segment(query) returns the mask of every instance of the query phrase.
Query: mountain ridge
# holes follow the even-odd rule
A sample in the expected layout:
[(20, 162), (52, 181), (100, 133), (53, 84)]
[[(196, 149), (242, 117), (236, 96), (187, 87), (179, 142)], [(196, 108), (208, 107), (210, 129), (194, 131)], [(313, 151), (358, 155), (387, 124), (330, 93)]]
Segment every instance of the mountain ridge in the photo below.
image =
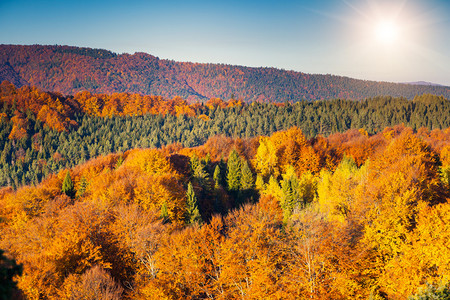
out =
[(331, 99), (336, 98), (357, 100), (382, 95), (387, 95), (411, 99), (418, 95), (429, 93), (450, 98), (450, 87), (416, 85), (362, 80), (336, 75), (309, 74), (296, 71), (265, 67), (250, 67), (224, 64), (181, 62), (159, 58), (144, 52), (117, 54), (108, 50), (69, 46), (17, 45), (0, 45), (0, 81), (7, 80), (18, 86), (31, 85), (47, 90), (60, 92), (66, 94), (73, 94), (85, 90), (95, 93), (109, 93), (122, 92), (158, 95), (169, 98), (179, 96), (191, 102), (202, 101), (216, 97), (224, 99), (239, 98), (247, 102), (276, 102)]
[(444, 85), (438, 84), (436, 83), (424, 81), (415, 81), (413, 82), (402, 82), (403, 84), (416, 85), (435, 86), (446, 86)]

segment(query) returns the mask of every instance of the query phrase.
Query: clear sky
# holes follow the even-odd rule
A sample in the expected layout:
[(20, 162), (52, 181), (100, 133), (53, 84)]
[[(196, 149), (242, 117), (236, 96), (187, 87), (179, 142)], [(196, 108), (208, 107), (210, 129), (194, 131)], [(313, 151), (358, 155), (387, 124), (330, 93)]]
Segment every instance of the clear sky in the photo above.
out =
[(406, 82), (422, 80), (441, 84), (450, 85), (450, 0), (323, 0), (301, 1), (267, 0), (254, 1), (236, 0), (161, 1), (127, 0), (39, 0), (0, 0), (0, 44), (48, 44), (68, 45), (107, 49), (117, 53), (147, 52), (161, 58), (183, 61), (232, 64), (259, 67), (274, 67), (316, 74), (333, 74), (368, 80)]

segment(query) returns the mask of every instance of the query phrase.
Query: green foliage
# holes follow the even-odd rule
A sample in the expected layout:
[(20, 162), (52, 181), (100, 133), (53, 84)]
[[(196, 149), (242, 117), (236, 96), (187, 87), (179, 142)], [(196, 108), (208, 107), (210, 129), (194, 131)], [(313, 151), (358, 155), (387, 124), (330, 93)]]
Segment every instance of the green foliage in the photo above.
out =
[(118, 168), (123, 164), (123, 160), (124, 161), (122, 156), (120, 156), (117, 160), (115, 168), (117, 169)]
[(208, 184), (209, 179), (209, 175), (206, 171), (205, 168), (206, 166), (201, 163), (199, 164), (198, 164), (194, 170), (193, 175), (194, 179), (196, 179), (202, 186), (206, 187)]
[[(10, 140), (8, 137), (13, 129), (14, 103), (1, 102), (1, 92), (13, 97), (14, 90), (8, 92), (6, 85), (0, 85), (0, 107), (8, 117), (0, 119), (0, 186), (9, 186), (17, 188), (25, 184), (38, 184), (43, 178), (64, 168), (71, 168), (92, 158), (114, 152), (123, 152), (135, 148), (154, 148), (178, 142), (187, 147), (199, 146), (215, 135), (239, 137), (266, 136), (276, 131), (296, 126), (309, 138), (321, 133), (326, 135), (351, 129), (364, 128), (370, 135), (389, 126), (402, 123), (416, 129), (426, 127), (430, 129), (450, 127), (450, 101), (441, 97), (426, 95), (416, 97), (413, 102), (400, 98), (378, 97), (361, 101), (337, 100), (309, 102), (279, 105), (259, 103), (227, 108), (200, 106), (196, 115), (205, 114), (210, 120), (206, 122), (197, 117), (166, 115), (148, 115), (130, 117), (114, 116), (103, 118), (84, 115), (75, 106), (71, 107), (73, 120), (77, 125), (60, 132), (51, 129), (26, 110), (22, 109), (28, 125), (25, 136), (19, 140)], [(257, 170), (264, 169), (263, 179), (267, 181), (271, 174), (273, 165), (278, 161), (272, 146), (268, 144), (266, 153), (261, 153), (261, 158), (255, 166)], [(221, 185), (226, 187), (226, 165), (221, 169), (222, 179)], [(60, 103), (74, 103), (74, 98), (59, 96)], [(119, 158), (117, 167), (121, 164)], [(265, 156), (270, 153), (269, 159)]]
[(227, 165), (227, 180), (228, 190), (231, 191), (238, 191), (241, 187), (240, 183), (241, 177), (241, 160), (236, 150), (232, 150), (228, 158)]
[(303, 196), (300, 190), (300, 184), (298, 179), (295, 173), (295, 169), (291, 166), (289, 166), (286, 173), (282, 175), (283, 179), (281, 182), (282, 197), (280, 203), (283, 210), (284, 219), (285, 223), (289, 218), (296, 207), (303, 204)]
[(216, 165), (215, 169), (214, 170), (213, 176), (214, 184), (215, 184), (214, 188), (217, 189), (219, 188), (223, 179), (222, 178), (221, 170), (219, 165)]
[(67, 171), (66, 175), (62, 184), (62, 190), (61, 188), (62, 193), (63, 193), (72, 198), (75, 196), (75, 191), (73, 182), (69, 171)]
[(194, 153), (192, 157), (190, 159), (190, 163), (191, 171), (195, 172), (200, 165), (200, 160), (198, 156)]
[(252, 172), (248, 164), (248, 161), (244, 159), (243, 159), (241, 171), (241, 175), (240, 188), (243, 190), (252, 190), (254, 187), (254, 180)]
[(449, 283), (443, 284), (445, 283), (441, 283), (437, 285), (434, 285), (427, 283), (426, 287), (418, 290), (420, 291), (416, 294), (408, 297), (408, 300), (449, 300), (450, 298), (450, 285)]
[(80, 180), (79, 186), (76, 193), (77, 198), (82, 198), (85, 194), (87, 190), (89, 183), (86, 178), (87, 177), (82, 176)]
[(161, 218), (162, 218), (164, 222), (168, 222), (170, 219), (168, 212), (167, 206), (168, 205), (164, 202), (161, 207)]
[(449, 166), (441, 167), (440, 170), (441, 179), (445, 186), (450, 190), (450, 164)]
[(186, 194), (187, 199), (186, 204), (186, 223), (189, 224), (193, 224), (195, 223), (200, 224), (202, 223), (202, 219), (199, 211), (197, 203), (197, 199), (191, 182), (189, 182), (188, 187)]
[[(405, 299), (426, 281), (435, 282), (448, 274), (450, 253), (447, 246), (450, 210), (446, 197), (436, 194), (441, 203), (433, 205), (424, 201), (426, 188), (441, 189), (437, 171), (437, 164), (448, 165), (448, 156), (439, 151), (448, 141), (448, 131), (433, 131), (431, 137), (399, 126), (396, 130), (404, 132), (397, 137), (388, 130), (369, 138), (355, 130), (328, 138), (317, 138), (305, 142), (323, 161), (330, 156), (330, 162), (321, 163), (321, 171), (310, 172), (300, 164), (291, 165), (281, 158), (280, 176), (271, 175), (266, 185), (261, 174), (255, 177), (245, 157), (255, 156), (257, 141), (224, 138), (195, 149), (183, 149), (173, 146), (161, 150), (134, 150), (124, 154), (124, 165), (116, 169), (115, 160), (120, 154), (97, 159), (72, 170), (79, 201), (74, 202), (59, 193), (63, 175), (66, 188), (71, 177), (69, 171), (51, 177), (40, 186), (22, 188), (17, 191), (7, 188), (1, 190), (2, 233), (0, 246), (16, 256), (24, 265), (24, 275), (18, 278), (18, 284), (28, 299), (82, 298), (94, 291), (101, 296), (108, 290), (117, 291), (106, 299), (129, 298), (155, 299), (160, 298), (187, 299), (219, 298), (284, 299)], [(409, 299), (447, 299), (449, 286), (430, 285)], [(239, 151), (231, 151), (226, 165), (228, 187), (236, 184), (234, 189), (226, 192), (221, 183), (223, 173), (217, 158), (232, 149), (232, 142)], [(342, 153), (355, 155), (366, 150), (362, 146), (377, 142), (357, 167), (354, 159)], [(261, 196), (260, 201), (245, 204), (247, 190)], [(124, 294), (117, 283), (133, 282)], [(202, 155), (189, 161), (186, 154), (194, 151)], [(274, 152), (278, 153), (285, 144), (274, 141)], [(299, 137), (285, 134), (280, 136), (286, 139)], [(203, 157), (209, 150), (213, 159)], [(396, 252), (386, 252), (392, 244)], [(37, 212), (28, 214), (30, 206)], [(433, 160), (439, 153), (441, 160)]]

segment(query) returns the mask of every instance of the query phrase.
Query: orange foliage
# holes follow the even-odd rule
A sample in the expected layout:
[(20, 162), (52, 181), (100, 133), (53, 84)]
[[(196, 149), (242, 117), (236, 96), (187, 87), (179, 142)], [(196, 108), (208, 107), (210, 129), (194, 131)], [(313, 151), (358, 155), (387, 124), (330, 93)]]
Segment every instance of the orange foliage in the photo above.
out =
[(254, 162), (256, 169), (262, 172), (264, 177), (268, 177), (271, 175), (279, 176), (286, 171), (286, 168), (290, 165), (295, 167), (297, 175), (301, 176), (304, 172), (309, 171), (316, 174), (320, 169), (320, 163), (321, 159), (318, 153), (313, 148), (310, 143), (305, 137), (300, 129), (296, 127), (293, 127), (285, 131), (280, 131), (275, 133), (269, 138), (261, 137), (260, 142)]
[(11, 119), (13, 123), (13, 127), (8, 137), (10, 139), (14, 139), (18, 140), (26, 137), (27, 135), (27, 130), (28, 124), (27, 120), (23, 114), (18, 111), (16, 111), (14, 117), (11, 118)]
[[(73, 119), (75, 113), (83, 113), (92, 116), (106, 117), (119, 116), (139, 116), (147, 114), (159, 114), (163, 115), (170, 114), (178, 116), (183, 115), (191, 117), (197, 116), (205, 121), (209, 120), (208, 116), (198, 113), (204, 107), (198, 103), (189, 105), (187, 101), (179, 97), (175, 97), (172, 99), (165, 99), (160, 96), (152, 96), (137, 94), (122, 93), (104, 94), (92, 94), (87, 91), (78, 92), (75, 96), (71, 96), (65, 97), (59, 94), (46, 92), (34, 87), (30, 87), (26, 86), (18, 88), (6, 81), (0, 84), (0, 101), (15, 109), (15, 115), (12, 119), (13, 123), (13, 128), (9, 136), (10, 139), (20, 139), (26, 136), (27, 124), (25, 113), (31, 112), (37, 119), (53, 129), (59, 131), (66, 131), (72, 126), (77, 126), (77, 124)], [(239, 106), (243, 105), (242, 101), (231, 101), (220, 104), (214, 104), (222, 107)], [(6, 118), (7, 114), (1, 114), (0, 118)], [(217, 103), (216, 100), (211, 99), (212, 103)]]
[[(62, 299), (96, 290), (95, 282), (100, 279), (118, 295), (123, 291), (122, 297), (137, 299), (362, 299), (386, 297), (390, 299), (405, 299), (426, 282), (437, 283), (439, 279), (450, 280), (448, 241), (450, 229), (448, 189), (440, 179), (440, 169), (450, 164), (450, 139), (446, 139), (450, 130), (414, 132), (402, 125), (370, 137), (363, 132), (355, 130), (340, 134), (307, 140), (297, 127), (270, 136), (244, 140), (217, 136), (202, 146), (186, 150), (176, 143), (161, 149), (134, 149), (122, 154), (113, 154), (92, 160), (70, 171), (78, 195), (72, 199), (61, 192), (62, 183), (67, 170), (51, 176), (37, 186), (0, 190), (0, 248), (6, 250), (24, 266), (24, 274), (16, 279), (25, 296), (32, 299)], [(211, 191), (194, 183), (202, 215), (214, 205), (222, 206), (223, 214), (204, 218), (204, 225), (186, 225), (186, 185), (192, 178), (189, 156), (209, 157), (211, 161), (205, 167), (206, 175), (212, 177), (211, 170), (233, 149), (255, 163), (262, 195), (255, 190), (255, 203), (246, 203), (233, 211), (230, 203), (237, 202), (237, 197), (220, 186)], [(285, 218), (275, 191), (287, 196), (303, 197), (308, 194), (308, 203), (294, 207), (291, 214)], [(283, 174), (288, 166), (292, 175), (290, 185), (272, 176), (267, 186), (261, 175)], [(110, 114), (121, 100), (117, 94), (111, 105), (106, 102), (101, 111)], [(331, 218), (327, 209), (338, 205), (344, 208), (338, 218)], [(53, 111), (60, 113), (63, 108), (55, 101)], [(168, 219), (160, 217), (163, 206), (167, 209)], [(356, 165), (348, 158), (341, 163), (343, 155), (355, 157)], [(92, 96), (82, 93), (79, 97), (89, 100)], [(302, 179), (318, 183), (305, 185)], [(15, 123), (20, 123), (19, 113)], [(296, 179), (294, 171), (301, 176)]]

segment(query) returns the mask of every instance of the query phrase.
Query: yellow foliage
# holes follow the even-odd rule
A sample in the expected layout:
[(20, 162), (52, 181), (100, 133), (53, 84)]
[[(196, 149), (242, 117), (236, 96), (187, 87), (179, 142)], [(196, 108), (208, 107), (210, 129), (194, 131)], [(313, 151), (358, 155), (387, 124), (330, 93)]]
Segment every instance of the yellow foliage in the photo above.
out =
[(343, 222), (351, 212), (357, 208), (359, 194), (358, 190), (359, 186), (364, 184), (367, 171), (366, 167), (364, 166), (360, 169), (357, 168), (353, 159), (349, 158), (345, 158), (333, 173), (327, 170), (322, 170), (320, 174), (320, 178), (317, 189), (317, 193), (318, 195), (316, 200), (320, 211), (328, 216), (329, 220), (334, 220)]
[(260, 137), (259, 142), (259, 146), (257, 152), (255, 156), (254, 163), (255, 167), (262, 176), (266, 178), (272, 175), (278, 177), (280, 173), (278, 166), (278, 158), (275, 146), (271, 139), (267, 137)]
[(258, 172), (266, 179), (272, 175), (278, 178), (281, 173), (285, 173), (288, 166), (292, 165), (296, 167), (297, 176), (300, 177), (303, 173), (308, 171), (314, 173), (318, 172), (320, 169), (320, 159), (313, 149), (308, 143), (301, 130), (296, 127), (294, 127), (284, 131), (275, 132), (271, 137), (260, 137), (259, 144), (253, 163)]
[(175, 175), (175, 172), (172, 168), (170, 164), (162, 153), (162, 152), (156, 149), (141, 149), (137, 150), (131, 151), (129, 155), (124, 163), (124, 165), (137, 169), (149, 175), (158, 175), (171, 174)]
[(183, 224), (185, 212), (185, 193), (183, 189), (175, 178), (169, 175), (156, 176), (148, 175), (139, 177), (136, 182), (135, 196), (134, 201), (146, 210), (153, 211), (159, 211), (164, 203), (167, 207), (169, 216), (172, 221), (178, 224)]
[(282, 190), (278, 182), (275, 178), (274, 176), (271, 176), (268, 183), (262, 191), (262, 195), (271, 196), (278, 200), (279, 201), (281, 201), (283, 194)]
[(405, 299), (406, 297), (415, 293), (420, 286), (424, 286), (426, 282), (432, 284), (450, 280), (450, 248), (447, 246), (450, 239), (450, 204), (449, 202), (430, 207), (423, 202), (419, 204), (419, 211), (417, 225), (414, 231), (405, 233), (405, 243), (401, 244), (399, 251), (400, 255), (386, 264), (385, 269), (386, 271), (380, 279), (385, 290), (390, 297), (394, 299)]

